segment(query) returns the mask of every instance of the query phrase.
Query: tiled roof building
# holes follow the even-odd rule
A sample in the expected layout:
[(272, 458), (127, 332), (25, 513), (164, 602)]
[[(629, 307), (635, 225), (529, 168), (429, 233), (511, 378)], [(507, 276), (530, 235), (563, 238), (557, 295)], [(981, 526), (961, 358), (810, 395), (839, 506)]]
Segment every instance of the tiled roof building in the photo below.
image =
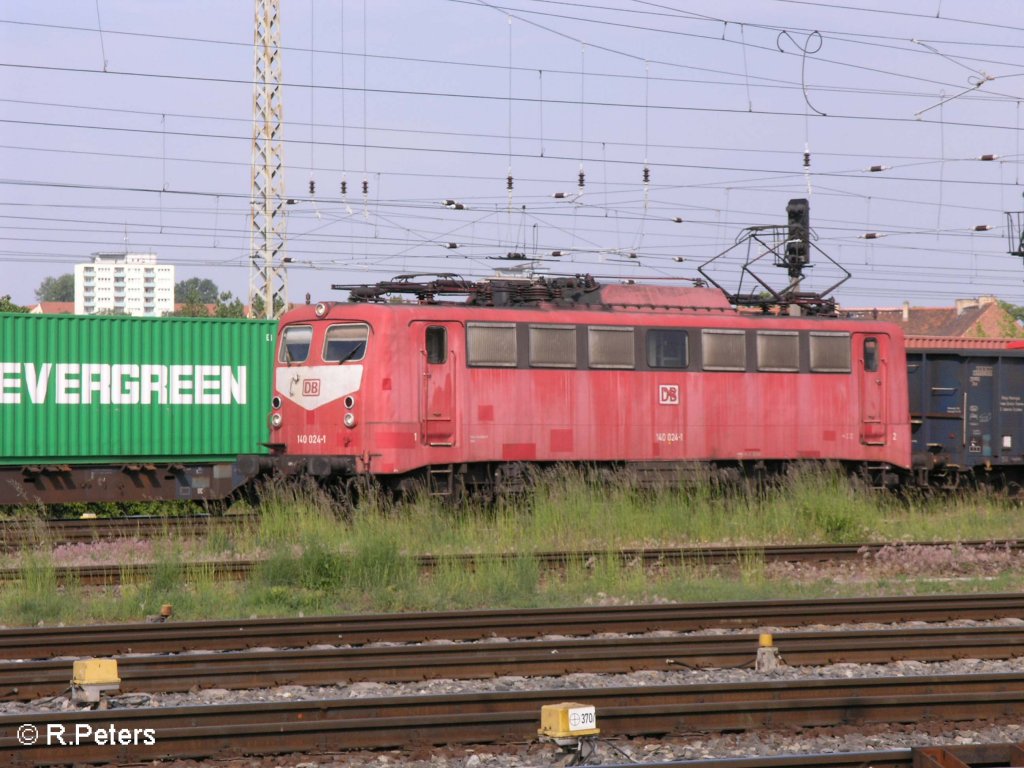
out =
[(896, 323), (902, 326), (906, 336), (993, 338), (1015, 338), (1024, 337), (1024, 330), (993, 296), (984, 296), (974, 299), (958, 299), (953, 307), (913, 307), (907, 302), (900, 308), (848, 308), (841, 311), (845, 316), (878, 319)]

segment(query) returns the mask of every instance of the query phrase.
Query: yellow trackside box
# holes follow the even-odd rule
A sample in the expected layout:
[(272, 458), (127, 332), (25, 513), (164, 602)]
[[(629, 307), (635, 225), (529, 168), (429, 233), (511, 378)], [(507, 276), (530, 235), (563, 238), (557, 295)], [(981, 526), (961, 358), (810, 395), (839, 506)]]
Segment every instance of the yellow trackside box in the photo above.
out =
[(73, 662), (72, 684), (77, 686), (98, 685), (115, 685), (120, 683), (117, 667), (117, 661), (113, 659), (86, 659)]
[(556, 704), (543, 705), (541, 713), (541, 727), (538, 731), (539, 735), (555, 739), (579, 737), (599, 734), (596, 721), (596, 710), (594, 706), (571, 702), (564, 702)]

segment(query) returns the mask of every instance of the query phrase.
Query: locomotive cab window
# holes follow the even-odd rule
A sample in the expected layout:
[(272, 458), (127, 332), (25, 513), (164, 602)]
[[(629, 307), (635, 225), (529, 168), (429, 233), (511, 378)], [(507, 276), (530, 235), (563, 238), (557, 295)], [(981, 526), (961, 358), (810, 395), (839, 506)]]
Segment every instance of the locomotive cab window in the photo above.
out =
[(431, 326), (426, 329), (426, 348), (427, 362), (430, 364), (442, 364), (446, 362), (447, 356), (447, 333), (446, 328), (439, 326)]
[(648, 367), (656, 368), (685, 369), (688, 364), (688, 339), (686, 331), (665, 329), (649, 329), (646, 333), (646, 350)]
[(588, 345), (589, 363), (591, 368), (606, 368), (629, 369), (634, 368), (635, 356), (634, 335), (632, 327), (589, 327), (588, 332)]
[(546, 325), (529, 325), (529, 362), (532, 367), (545, 367), (576, 368), (576, 326)]
[(746, 371), (746, 333), (742, 330), (720, 329), (707, 329), (702, 331), (702, 354), (704, 370), (717, 371)]
[(757, 365), (759, 371), (772, 372), (799, 372), (799, 336), (797, 331), (757, 331)]
[(467, 363), (472, 366), (515, 367), (517, 363), (516, 325), (512, 323), (489, 323), (469, 322), (466, 329), (467, 349)]
[(878, 371), (879, 365), (879, 354), (878, 341), (875, 337), (865, 338), (863, 344), (864, 365), (865, 371), (872, 372)]
[(849, 333), (843, 332), (816, 332), (812, 331), (809, 338), (810, 346), (810, 367), (812, 372), (848, 373), (851, 369), (851, 338)]
[(289, 326), (285, 328), (281, 336), (281, 342), (279, 356), (279, 361), (285, 363), (304, 362), (308, 357), (312, 339), (312, 327), (307, 325)]
[(323, 357), (323, 361), (341, 363), (363, 359), (366, 349), (369, 332), (369, 327), (362, 323), (333, 325), (328, 328), (325, 338)]

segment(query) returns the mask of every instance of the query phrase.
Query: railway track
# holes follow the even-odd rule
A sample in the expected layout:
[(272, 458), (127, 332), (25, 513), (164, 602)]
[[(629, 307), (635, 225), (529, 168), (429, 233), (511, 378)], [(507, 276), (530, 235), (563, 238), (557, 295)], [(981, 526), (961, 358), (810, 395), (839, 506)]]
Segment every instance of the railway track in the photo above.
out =
[[(425, 570), (435, 569), (444, 564), (458, 564), (469, 569), (482, 560), (510, 561), (524, 557), (533, 557), (542, 568), (557, 569), (576, 564), (586, 565), (611, 558), (625, 564), (640, 564), (646, 567), (681, 565), (718, 567), (759, 560), (764, 562), (827, 563), (865, 559), (892, 545), (878, 542), (846, 545), (768, 545), (725, 547), (635, 548), (608, 551), (600, 550), (584, 550), (557, 552), (519, 553), (424, 555), (411, 556), (418, 568)], [(159, 566), (153, 563), (59, 566), (54, 569), (58, 583), (74, 583), (93, 586), (114, 586), (128, 581), (148, 579)], [(184, 574), (202, 572), (205, 576), (225, 580), (247, 578), (262, 562), (258, 560), (196, 561), (182, 566)], [(1024, 551), (1024, 541), (1018, 540), (990, 541), (903, 543), (899, 546), (984, 548), (1020, 552)], [(23, 571), (16, 567), (0, 568), (0, 583), (23, 579)]]
[[(987, 675), (785, 681), (775, 683), (663, 686), (323, 700), (285, 703), (175, 707), (0, 716), (0, 756), (6, 765), (53, 765), (55, 760), (80, 763), (293, 752), (392, 748), (424, 745), (527, 741), (535, 739), (541, 705), (574, 700), (597, 706), (598, 724), (606, 735), (641, 736), (766, 728), (831, 727), (850, 724), (916, 723), (924, 718), (952, 722), (1024, 716), (1024, 674)], [(98, 744), (90, 739), (58, 748), (20, 744), (14, 734), (27, 724), (45, 734), (48, 727), (63, 726), (67, 733), (106, 729), (152, 730), (155, 743), (133, 746)]]
[(0, 519), (0, 551), (12, 551), (42, 544), (59, 545), (89, 543), (127, 538), (149, 539), (171, 534), (181, 536), (188, 535), (197, 536), (208, 535), (215, 530), (250, 525), (258, 518), (254, 515), (234, 515), (216, 516), (193, 515), (172, 517), (143, 517), (80, 519)]
[(321, 644), (357, 646), (377, 642), (414, 643), (440, 639), (455, 641), (479, 640), (497, 636), (523, 639), (553, 635), (584, 636), (602, 632), (632, 634), (665, 630), (683, 632), (714, 628), (800, 627), (813, 624), (923, 622), (1024, 618), (1024, 593), (994, 594), (766, 601), (534, 609), (487, 610), (399, 614), (356, 614), (344, 616), (131, 624), (9, 628), (0, 630), (0, 659), (43, 659), (55, 656), (112, 655), (134, 653), (170, 653), (199, 649), (214, 651), (237, 650), (265, 646), (284, 648)]
[[(289, 685), (327, 685), (368, 681), (394, 683), (443, 678), (450, 679), (492, 678), (503, 675), (534, 676), (576, 673), (627, 673), (639, 670), (676, 670), (688, 668), (752, 666), (759, 640), (756, 633), (706, 636), (655, 637), (401, 646), (120, 657), (118, 663), (122, 692), (178, 692), (201, 688), (250, 689)], [(782, 633), (774, 639), (784, 662), (794, 667), (840, 663), (887, 663), (898, 660), (941, 661), (963, 658), (1004, 659), (1024, 654), (1024, 627), (979, 627)], [(60, 694), (68, 688), (71, 663), (67, 659), (0, 663), (0, 700), (26, 701)]]

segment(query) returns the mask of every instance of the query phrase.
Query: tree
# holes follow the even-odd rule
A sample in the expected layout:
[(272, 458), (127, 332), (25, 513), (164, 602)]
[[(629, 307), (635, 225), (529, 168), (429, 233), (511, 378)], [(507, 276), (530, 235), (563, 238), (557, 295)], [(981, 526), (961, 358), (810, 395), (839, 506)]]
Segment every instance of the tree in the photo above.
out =
[(231, 291), (220, 294), (217, 302), (216, 311), (216, 316), (224, 318), (245, 318), (245, 307), (241, 300), (232, 296)]
[(75, 298), (75, 281), (73, 272), (55, 278), (51, 277), (44, 278), (35, 292), (36, 299), (41, 302), (72, 302)]
[[(255, 295), (252, 301), (252, 312), (254, 318), (265, 319), (265, 301), (261, 295)], [(274, 302), (275, 316), (280, 315), (285, 306), (284, 301), (279, 297), (275, 297)]]
[(1024, 336), (1024, 306), (1015, 305), (1009, 302), (999, 300), (999, 305), (1009, 317), (1001, 329), (1003, 335), (1010, 338)]
[(179, 308), (169, 315), (180, 317), (208, 317), (212, 316), (222, 318), (245, 318), (244, 306), (241, 300), (233, 297), (232, 292), (224, 292), (214, 296), (213, 300), (208, 302), (198, 301), (198, 292), (191, 291), (186, 294), (186, 301), (180, 303)]
[(210, 279), (192, 278), (175, 283), (175, 303), (182, 304), (193, 304), (197, 305), (216, 304), (220, 295), (220, 291), (217, 285)]
[(26, 313), (30, 310), (26, 307), (18, 305), (12, 302), (9, 295), (0, 296), (0, 312)]

